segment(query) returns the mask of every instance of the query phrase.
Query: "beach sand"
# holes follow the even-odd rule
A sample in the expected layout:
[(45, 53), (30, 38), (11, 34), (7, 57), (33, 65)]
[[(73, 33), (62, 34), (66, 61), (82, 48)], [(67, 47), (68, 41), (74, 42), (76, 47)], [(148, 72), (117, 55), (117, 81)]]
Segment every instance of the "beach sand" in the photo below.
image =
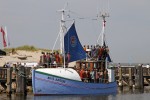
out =
[[(10, 54), (5, 55), (7, 56), (0, 56), (0, 66), (2, 66), (7, 62), (37, 62), (38, 63), (40, 59), (41, 53), (42, 51), (41, 50), (37, 51), (31, 51), (17, 50), (15, 54), (10, 53)], [(27, 57), (27, 58), (23, 60), (19, 59), (19, 56), (21, 58), (26, 57)]]

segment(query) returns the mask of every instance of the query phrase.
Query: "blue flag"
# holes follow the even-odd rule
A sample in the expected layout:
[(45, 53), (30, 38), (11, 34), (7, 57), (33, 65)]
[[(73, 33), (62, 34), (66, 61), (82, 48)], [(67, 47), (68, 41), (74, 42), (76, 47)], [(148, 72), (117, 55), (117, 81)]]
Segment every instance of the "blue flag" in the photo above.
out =
[(108, 56), (106, 56), (108, 61), (111, 62), (112, 62), (112, 61), (109, 54), (106, 55)]
[(73, 23), (69, 30), (67, 32), (64, 38), (64, 43), (65, 51), (67, 58), (67, 62), (70, 62), (80, 60), (86, 58), (86, 53), (83, 48), (80, 42), (76, 32), (75, 25), (74, 23)]

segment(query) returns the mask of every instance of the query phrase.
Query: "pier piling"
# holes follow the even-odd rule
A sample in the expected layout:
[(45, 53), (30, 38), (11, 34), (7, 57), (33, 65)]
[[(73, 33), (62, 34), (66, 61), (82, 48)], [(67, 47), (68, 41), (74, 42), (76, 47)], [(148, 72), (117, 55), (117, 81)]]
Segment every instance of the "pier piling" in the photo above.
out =
[(135, 88), (138, 89), (143, 89), (144, 87), (143, 73), (142, 65), (139, 65), (135, 67)]
[(19, 95), (26, 95), (27, 94), (26, 85), (26, 77), (25, 72), (26, 74), (25, 69), (25, 67), (23, 66), (18, 66), (18, 70), (16, 76), (16, 94)]
[(7, 87), (6, 92), (8, 96), (11, 96), (12, 92), (12, 85), (11, 87), (12, 81), (12, 68), (10, 67), (11, 68), (7, 68)]
[(132, 75), (133, 77), (132, 70), (133, 72), (132, 68), (129, 68), (129, 89), (131, 89), (133, 85), (133, 78)]
[(119, 70), (119, 89), (122, 90), (123, 90), (123, 86), (122, 73), (122, 68), (121, 67), (117, 70)]

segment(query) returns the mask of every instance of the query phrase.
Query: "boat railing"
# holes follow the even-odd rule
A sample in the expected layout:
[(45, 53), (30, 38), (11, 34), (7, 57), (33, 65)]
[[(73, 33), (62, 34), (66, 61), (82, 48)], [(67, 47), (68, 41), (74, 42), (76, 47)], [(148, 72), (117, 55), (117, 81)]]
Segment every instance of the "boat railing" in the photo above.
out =
[(92, 83), (108, 83), (109, 82), (107, 78), (103, 78), (93, 79), (87, 78), (83, 78), (82, 80), (83, 82)]
[[(62, 63), (63, 64), (59, 63), (43, 63), (38, 66), (40, 66), (46, 68), (52, 68), (63, 67), (65, 65)], [(68, 67), (68, 64), (66, 62), (65, 67)]]

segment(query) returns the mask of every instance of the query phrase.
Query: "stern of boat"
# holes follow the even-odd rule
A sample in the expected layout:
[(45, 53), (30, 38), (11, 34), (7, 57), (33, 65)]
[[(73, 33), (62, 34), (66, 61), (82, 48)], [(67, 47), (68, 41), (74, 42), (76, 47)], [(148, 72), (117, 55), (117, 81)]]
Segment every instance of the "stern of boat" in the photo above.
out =
[(32, 69), (32, 83), (33, 93), (35, 93), (35, 69)]

